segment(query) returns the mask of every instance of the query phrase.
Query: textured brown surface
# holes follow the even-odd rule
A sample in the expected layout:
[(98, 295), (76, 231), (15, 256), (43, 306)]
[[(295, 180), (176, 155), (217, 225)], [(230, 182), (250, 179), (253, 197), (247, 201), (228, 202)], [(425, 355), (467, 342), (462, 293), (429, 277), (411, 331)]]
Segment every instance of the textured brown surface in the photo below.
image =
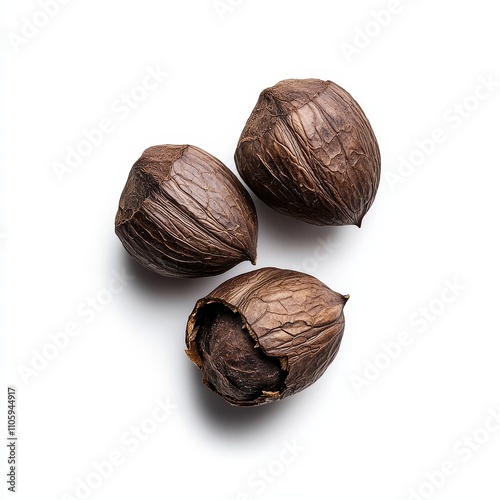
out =
[(243, 327), (241, 317), (223, 305), (214, 303), (206, 305), (200, 313), (198, 340), (203, 363), (202, 374), (205, 383), (218, 393), (229, 399), (241, 401), (252, 401), (265, 391), (270, 392), (279, 390), (283, 386), (284, 373), (281, 369), (279, 359), (266, 356), (255, 341)]
[(115, 222), (116, 233), (129, 253), (144, 266), (164, 276), (189, 278), (219, 274), (245, 260), (256, 261), (257, 219), (254, 205), (249, 195), (233, 173), (217, 159), (199, 148), (192, 146), (163, 145), (148, 148), (133, 166), (121, 196)]
[(243, 326), (266, 355), (279, 359), (286, 376), (283, 388), (273, 392), (264, 392), (252, 401), (242, 401), (222, 395), (230, 403), (238, 405), (257, 405), (285, 397), (295, 393), (314, 383), (324, 372), (337, 354), (344, 329), (344, 320), (343, 309), (348, 298), (333, 291), (314, 277), (299, 272), (274, 268), (264, 268), (229, 279), (204, 298), (199, 300), (188, 320), (186, 334), (187, 354), (197, 366), (202, 367), (204, 363), (203, 352), (204, 346), (200, 344), (198, 336), (207, 304), (222, 304), (240, 316)]
[(314, 79), (285, 80), (262, 92), (255, 107), (242, 132), (235, 154), (235, 161), (240, 175), (259, 198), (280, 213), (318, 225), (361, 225), (361, 221), (373, 202), (380, 179), (380, 153), (375, 136), (368, 120), (360, 107), (351, 95), (333, 82)]

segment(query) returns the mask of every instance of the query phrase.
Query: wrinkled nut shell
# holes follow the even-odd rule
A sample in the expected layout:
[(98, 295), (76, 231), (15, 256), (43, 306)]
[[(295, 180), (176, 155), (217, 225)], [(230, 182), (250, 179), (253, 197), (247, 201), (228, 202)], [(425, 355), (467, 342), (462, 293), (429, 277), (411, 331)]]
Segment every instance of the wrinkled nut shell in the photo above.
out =
[(199, 148), (188, 145), (163, 145), (148, 148), (133, 166), (121, 196), (115, 222), (115, 231), (128, 253), (146, 268), (165, 276), (193, 278), (221, 274), (246, 259), (255, 263), (257, 238), (257, 218), (254, 204), (250, 196), (236, 176), (219, 160)]
[[(323, 374), (338, 352), (344, 329), (344, 319), (343, 308), (348, 298), (333, 291), (316, 278), (300, 272), (275, 268), (264, 268), (229, 279), (196, 303), (195, 307), (188, 320), (186, 331), (186, 354), (202, 371), (203, 382), (233, 405), (254, 406), (283, 398), (298, 392), (312, 384)], [(233, 379), (214, 372), (210, 361), (214, 356), (213, 352), (206, 354), (210, 339), (203, 338), (213, 332), (205, 326), (220, 321), (213, 315), (216, 310), (226, 310), (237, 316), (244, 334), (251, 338), (258, 359), (256, 363), (248, 359), (248, 352), (232, 354), (228, 349), (241, 344), (241, 340), (222, 339), (214, 341), (215, 348), (225, 349), (224, 354), (231, 374), (244, 374)], [(251, 397), (247, 397), (255, 388), (255, 365), (263, 372), (263, 384)], [(278, 359), (282, 377), (276, 376), (270, 363), (262, 364), (262, 354), (271, 361)], [(232, 336), (232, 327), (227, 323), (222, 327)], [(248, 382), (245, 373), (252, 375), (254, 381)]]
[(333, 82), (314, 79), (292, 79), (283, 81), (263, 91), (242, 132), (235, 154), (236, 165), (242, 178), (261, 200), (278, 212), (317, 225), (361, 225), (361, 221), (372, 204), (379, 184), (381, 162), (378, 144), (370, 123), (360, 107), (350, 94)]

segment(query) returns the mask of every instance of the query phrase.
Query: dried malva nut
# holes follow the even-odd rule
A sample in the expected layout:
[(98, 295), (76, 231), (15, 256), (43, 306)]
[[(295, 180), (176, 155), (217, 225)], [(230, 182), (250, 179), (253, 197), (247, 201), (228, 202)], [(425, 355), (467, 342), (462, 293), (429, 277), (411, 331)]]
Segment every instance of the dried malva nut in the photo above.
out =
[(203, 382), (232, 405), (253, 406), (270, 402), (292, 395), (311, 385), (323, 374), (338, 352), (344, 329), (344, 319), (343, 308), (349, 296), (334, 292), (318, 279), (300, 272), (269, 267), (242, 274), (226, 281), (197, 303), (187, 322), (186, 334), (187, 356), (201, 369)]
[(128, 253), (146, 268), (166, 276), (193, 278), (221, 274), (246, 259), (255, 264), (257, 239), (257, 218), (254, 204), (250, 196), (236, 176), (219, 160), (201, 149), (190, 145), (162, 145), (148, 148), (133, 166), (121, 196), (115, 222), (115, 231)]
[(372, 204), (379, 184), (381, 162), (378, 144), (370, 123), (360, 107), (350, 94), (333, 82), (314, 79), (292, 79), (283, 81), (263, 91), (242, 132), (235, 154), (235, 162), (242, 178), (261, 200), (278, 212), (317, 225), (361, 225), (361, 221)]

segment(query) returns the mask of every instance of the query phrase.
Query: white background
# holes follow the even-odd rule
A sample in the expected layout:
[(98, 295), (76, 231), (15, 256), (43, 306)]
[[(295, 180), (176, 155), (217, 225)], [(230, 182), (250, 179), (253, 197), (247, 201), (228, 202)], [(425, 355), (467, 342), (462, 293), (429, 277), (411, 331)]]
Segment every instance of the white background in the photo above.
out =
[[(40, 1), (2, 2), (1, 29), (1, 214), (0, 218), (2, 369), (0, 436), (6, 436), (6, 385), (18, 388), (18, 497), (22, 499), (114, 498), (127, 499), (203, 498), (216, 500), (333, 498), (378, 500), (499, 498), (500, 427), (491, 416), (500, 412), (498, 219), (500, 76), (498, 15), (491, 0), (457, 1), (220, 1), (218, 10), (212, 0), (68, 1), (42, 27), (26, 27), (30, 21), (44, 24)], [(381, 145), (383, 175), (376, 199), (361, 227), (313, 227), (278, 215), (256, 201), (259, 218), (258, 265), (307, 270), (338, 292), (352, 295), (345, 309), (346, 331), (338, 357), (317, 384), (285, 401), (255, 408), (233, 408), (201, 384), (200, 374), (183, 353), (185, 321), (196, 300), (227, 278), (253, 268), (247, 262), (218, 277), (188, 281), (166, 280), (132, 264), (114, 233), (114, 215), (129, 169), (145, 148), (158, 144), (194, 144), (217, 156), (234, 171), (233, 153), (241, 130), (261, 90), (284, 78), (331, 78), (355, 96), (369, 118)], [(105, 118), (111, 129), (78, 165), (58, 176), (53, 168)], [(110, 299), (105, 290), (114, 273), (123, 272), (135, 277), (96, 314), (89, 313), (89, 298)], [(137, 91), (149, 68), (165, 74), (154, 90)], [(52, 339), (70, 323), (80, 330), (55, 352)], [(121, 456), (120, 464), (98, 476), (93, 464), (109, 460)], [(164, 422), (155, 422), (162, 416), (157, 397), (176, 407)], [(7, 492), (5, 442), (1, 443), (2, 494)], [(130, 440), (135, 426), (142, 427), (144, 442)], [(142, 101), (123, 106), (122, 98), (131, 92)], [(399, 337), (408, 340), (402, 348), (393, 344)], [(390, 18), (376, 13), (391, 8)], [(391, 345), (394, 359), (383, 353)]]

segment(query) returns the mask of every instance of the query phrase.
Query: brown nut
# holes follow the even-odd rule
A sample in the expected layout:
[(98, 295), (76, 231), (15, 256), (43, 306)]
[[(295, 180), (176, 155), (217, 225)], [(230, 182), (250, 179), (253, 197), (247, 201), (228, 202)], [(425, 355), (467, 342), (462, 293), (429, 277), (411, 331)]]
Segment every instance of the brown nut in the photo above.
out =
[(380, 153), (376, 138), (368, 120), (360, 107), (350, 94), (333, 82), (314, 79), (292, 79), (283, 81), (263, 91), (242, 132), (235, 154), (236, 165), (242, 178), (261, 200), (278, 212), (317, 225), (361, 225), (361, 221), (373, 202), (380, 180)]
[(166, 276), (191, 278), (221, 274), (246, 259), (255, 264), (257, 237), (257, 218), (254, 204), (250, 196), (236, 176), (219, 160), (199, 148), (188, 145), (163, 145), (148, 148), (133, 166), (121, 196), (115, 222), (115, 231), (128, 253), (146, 268)]
[(338, 352), (344, 329), (343, 307), (350, 296), (337, 294), (316, 278), (300, 272), (269, 267), (242, 274), (226, 281), (197, 303), (187, 322), (186, 334), (187, 356), (202, 370), (202, 380), (207, 386), (233, 405), (244, 406), (254, 406), (280, 399), (298, 392), (312, 384), (323, 374)]

